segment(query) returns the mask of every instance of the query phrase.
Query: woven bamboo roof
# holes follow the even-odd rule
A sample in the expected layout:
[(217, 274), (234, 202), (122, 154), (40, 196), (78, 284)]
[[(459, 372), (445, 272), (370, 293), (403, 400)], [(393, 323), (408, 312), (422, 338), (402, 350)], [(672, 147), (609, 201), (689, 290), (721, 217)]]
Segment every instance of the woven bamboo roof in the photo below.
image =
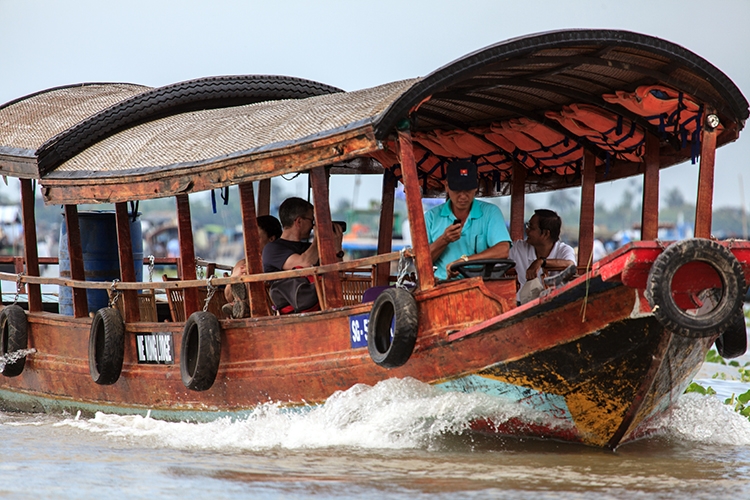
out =
[[(0, 163), (3, 167), (2, 172), (10, 174), (16, 173), (20, 177), (37, 177), (37, 170), (35, 166), (35, 151), (47, 141), (87, 118), (119, 102), (149, 90), (147, 86), (123, 83), (85, 83), (53, 88), (14, 100), (0, 107)], [(18, 164), (25, 161), (27, 167), (26, 171), (19, 172), (6, 168), (6, 163)]]
[(75, 177), (78, 173), (87, 171), (90, 165), (102, 165), (97, 174), (102, 177), (124, 173), (141, 173), (158, 172), (165, 166), (184, 168), (192, 167), (209, 168), (216, 161), (255, 155), (300, 142), (357, 129), (384, 111), (385, 107), (412, 85), (417, 80), (407, 80), (358, 91), (337, 93), (296, 100), (272, 101), (233, 107), (189, 112), (173, 115), (130, 128), (106, 138), (59, 165), (48, 177), (53, 178)]
[[(736, 140), (748, 116), (748, 103), (738, 88), (716, 67), (683, 47), (647, 35), (615, 30), (568, 30), (531, 35), (503, 42), (471, 53), (421, 78), (395, 82), (349, 93), (315, 82), (284, 77), (221, 77), (191, 81), (156, 89), (118, 84), (99, 85), (114, 93), (108, 99), (93, 100), (94, 86), (54, 89), (0, 106), (0, 173), (39, 178), (49, 203), (112, 202), (193, 192), (324, 166), (334, 166), (336, 172), (370, 172), (385, 168), (400, 176), (400, 166), (394, 139), (397, 128), (410, 128), (425, 195), (440, 191), (447, 163), (459, 157), (477, 161), (485, 194), (507, 194), (513, 165), (526, 167), (527, 191), (551, 190), (580, 184), (581, 161), (586, 153), (596, 158), (597, 180), (611, 180), (642, 172), (646, 136), (658, 137), (661, 168), (694, 159), (700, 150), (700, 133), (710, 113), (719, 120), (717, 146)], [(72, 91), (87, 89), (93, 94), (75, 99)], [(97, 103), (89, 110), (82, 101)], [(649, 102), (658, 108), (638, 107)]]

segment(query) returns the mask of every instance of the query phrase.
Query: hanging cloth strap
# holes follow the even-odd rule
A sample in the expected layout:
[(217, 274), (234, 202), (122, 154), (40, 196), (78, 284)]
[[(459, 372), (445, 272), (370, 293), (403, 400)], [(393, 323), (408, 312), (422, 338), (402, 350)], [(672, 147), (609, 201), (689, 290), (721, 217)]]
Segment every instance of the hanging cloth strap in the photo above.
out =
[(137, 219), (138, 215), (139, 201), (131, 201), (130, 203), (131, 215), (131, 222), (135, 223)]

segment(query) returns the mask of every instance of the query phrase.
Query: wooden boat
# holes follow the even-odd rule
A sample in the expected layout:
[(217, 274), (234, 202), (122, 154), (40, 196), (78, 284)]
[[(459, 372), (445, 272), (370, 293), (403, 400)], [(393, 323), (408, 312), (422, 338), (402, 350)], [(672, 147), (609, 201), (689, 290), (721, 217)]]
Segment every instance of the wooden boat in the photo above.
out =
[[(2, 407), (17, 410), (140, 413), (166, 419), (204, 419), (243, 414), (263, 402), (317, 403), (358, 383), (373, 384), (391, 377), (410, 377), (452, 391), (479, 391), (522, 404), (530, 412), (508, 420), (478, 417), (473, 426), (480, 431), (557, 439), (610, 448), (643, 436), (652, 421), (669, 409), (694, 376), (715, 340), (727, 356), (745, 351), (741, 304), (750, 268), (750, 243), (743, 241), (718, 242), (710, 239), (715, 149), (737, 139), (748, 115), (748, 102), (725, 74), (697, 55), (668, 41), (626, 31), (574, 30), (530, 35), (483, 48), (422, 77), (351, 92), (299, 79), (257, 76), (206, 78), (155, 89), (123, 84), (85, 84), (49, 89), (0, 107), (0, 173), (20, 179), (25, 245), (22, 270), (0, 276), (17, 284), (28, 300), (6, 305), (0, 314), (0, 329), (6, 362), (0, 382)], [(581, 209), (577, 277), (518, 307), (514, 279), (476, 276), (442, 283), (434, 278), (420, 197), (440, 195), (447, 161), (469, 157), (479, 165), (481, 196), (511, 196), (510, 231), (513, 239), (523, 238), (524, 194), (581, 186)], [(255, 218), (269, 211), (270, 178), (300, 172), (308, 173), (314, 201), (320, 267), (263, 274)], [(200, 279), (196, 274), (188, 194), (239, 185), (249, 276)], [(337, 263), (329, 205), (328, 175), (383, 173), (383, 195), (377, 256)], [(180, 280), (155, 283), (136, 281), (130, 231), (128, 202), (164, 197), (175, 197), (180, 242)], [(591, 265), (596, 184), (631, 176), (643, 176), (642, 239)], [(701, 162), (694, 240), (658, 242), (659, 170), (691, 160)], [(114, 204), (120, 282), (86, 281), (78, 204)], [(39, 278), (33, 200), (38, 185), (47, 204), (63, 205), (70, 252), (70, 278)], [(321, 311), (277, 316), (269, 306), (265, 283), (271, 280), (313, 274)], [(389, 265), (410, 255), (391, 251), (394, 189), (399, 181), (405, 186), (416, 280), (414, 289), (395, 286)], [(251, 318), (219, 318), (200, 300), (217, 286), (246, 282)], [(155, 321), (148, 290), (181, 292), (185, 321)], [(42, 283), (72, 287), (72, 315), (45, 311), (40, 292)], [(117, 305), (89, 312), (85, 290), (114, 290)], [(373, 302), (361, 302), (362, 270), (366, 287), (389, 287)]]

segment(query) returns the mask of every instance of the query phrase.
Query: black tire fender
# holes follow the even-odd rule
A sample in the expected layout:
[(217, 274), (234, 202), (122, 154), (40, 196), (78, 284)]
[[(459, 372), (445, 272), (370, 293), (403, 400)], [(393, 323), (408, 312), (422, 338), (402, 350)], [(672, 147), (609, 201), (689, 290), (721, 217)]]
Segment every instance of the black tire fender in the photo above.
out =
[[(27, 318), (25, 312), (20, 306), (14, 304), (3, 308), (0, 314), (0, 355), (5, 356), (14, 352), (26, 349), (28, 338), (27, 334), (28, 330)], [(2, 370), (3, 375), (9, 377), (14, 377), (21, 374), (25, 366), (25, 356), (21, 356), (20, 358), (12, 362), (5, 364)]]
[[(380, 366), (387, 368), (394, 368), (404, 365), (409, 359), (413, 351), (417, 336), (418, 320), (416, 299), (407, 291), (400, 288), (388, 288), (381, 293), (374, 302), (370, 315), (367, 334), (368, 349), (371, 359)], [(391, 324), (394, 324), (393, 333), (391, 338)]]
[(98, 310), (93, 319), (90, 331), (88, 353), (90, 374), (94, 382), (101, 385), (112, 385), (119, 379), (123, 365), (124, 353), (124, 322), (118, 309), (107, 307)]
[(215, 315), (209, 312), (198, 311), (192, 314), (185, 323), (181, 345), (180, 362), (180, 370), (183, 383), (189, 389), (197, 391), (204, 391), (209, 389), (213, 384), (217, 375), (220, 361), (221, 341), (221, 331), (219, 322)]
[[(657, 320), (667, 329), (677, 334), (691, 338), (703, 338), (718, 335), (728, 330), (736, 320), (737, 314), (741, 314), (745, 287), (744, 275), (741, 265), (728, 249), (717, 242), (705, 239), (690, 239), (676, 242), (665, 249), (656, 259), (649, 273), (645, 295)], [(722, 283), (720, 296), (712, 310), (699, 314), (692, 314), (681, 309), (676, 303), (672, 294), (672, 281), (679, 268), (692, 261), (698, 261), (710, 265), (718, 275)]]
[(747, 350), (747, 329), (744, 314), (740, 313), (736, 317), (731, 327), (716, 339), (715, 344), (718, 353), (722, 358), (729, 359), (736, 358), (743, 355)]

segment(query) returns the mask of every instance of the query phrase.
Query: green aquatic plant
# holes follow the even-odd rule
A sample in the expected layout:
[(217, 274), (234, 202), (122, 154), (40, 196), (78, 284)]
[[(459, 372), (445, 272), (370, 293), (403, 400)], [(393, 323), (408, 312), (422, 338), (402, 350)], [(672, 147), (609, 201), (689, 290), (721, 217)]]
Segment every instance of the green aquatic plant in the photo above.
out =
[[(737, 368), (737, 370), (739, 377), (739, 381), (747, 383), (750, 382), (750, 362), (746, 362), (743, 366), (738, 361), (734, 360), (728, 362), (722, 357), (718, 353), (715, 349), (710, 349), (705, 356), (705, 362), (708, 362)], [(723, 372), (717, 372), (711, 377), (714, 379), (727, 380), (727, 374)], [(735, 380), (734, 376), (732, 379)]]
[[(750, 363), (741, 364), (734, 360), (728, 362), (721, 357), (716, 350), (712, 349), (706, 353), (705, 361), (720, 364), (737, 368), (739, 376), (739, 380), (744, 383), (750, 382)], [(732, 406), (734, 410), (750, 420), (750, 389), (738, 396), (733, 395), (724, 401), (725, 404)], [(692, 382), (688, 387), (684, 393), (695, 392), (706, 395), (713, 395), (717, 393), (710, 386), (706, 388), (696, 382)], [(724, 372), (714, 374), (712, 378), (717, 379), (726, 380), (728, 376)]]
[(740, 381), (745, 383), (750, 382), (750, 369), (747, 364), (740, 366), (738, 362), (732, 361), (728, 365), (737, 367), (738, 371), (740, 375)]
[(714, 363), (725, 365), (727, 364), (723, 357), (721, 357), (715, 349), (710, 349), (706, 354), (704, 361)]
[(712, 387), (708, 386), (707, 388), (703, 387), (702, 385), (694, 381), (686, 388), (685, 393), (698, 393), (704, 395), (715, 395), (716, 391)]
[(729, 405), (734, 407), (734, 410), (750, 420), (750, 405), (747, 404), (750, 402), (750, 390), (749, 390), (735, 397), (734, 393), (730, 398), (725, 399), (725, 404)]

